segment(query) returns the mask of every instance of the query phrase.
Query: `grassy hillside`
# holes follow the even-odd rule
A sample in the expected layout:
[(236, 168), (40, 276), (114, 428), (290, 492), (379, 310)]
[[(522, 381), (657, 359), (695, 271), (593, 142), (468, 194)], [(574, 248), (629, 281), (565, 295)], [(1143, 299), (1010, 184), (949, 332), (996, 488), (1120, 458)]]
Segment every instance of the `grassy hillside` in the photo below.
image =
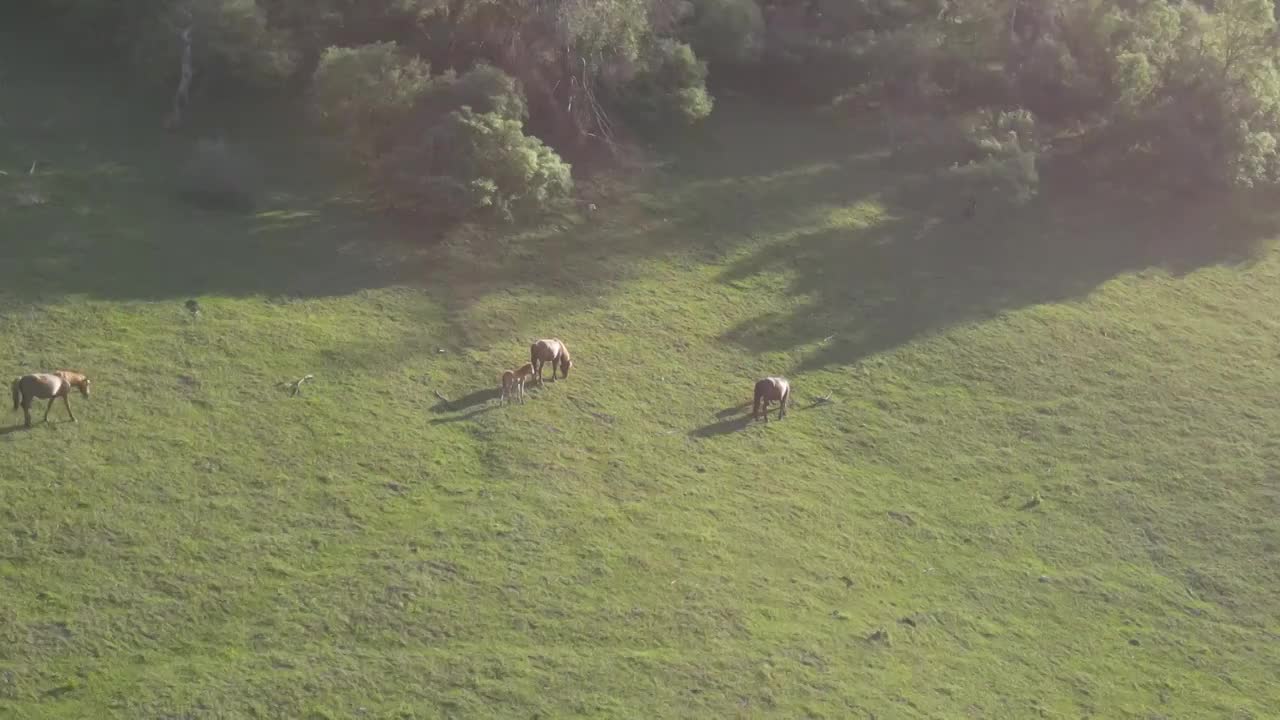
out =
[[(21, 430), (18, 412), (0, 426), (0, 717), (53, 717), (1268, 717), (1280, 706), (1280, 439), (1280, 256), (1268, 249), (1274, 223), (1241, 205), (1146, 203), (1108, 189), (1056, 189), (1035, 206), (958, 221), (960, 202), (932, 177), (930, 162), (884, 152), (876, 129), (760, 108), (718, 116), (633, 185), (600, 188), (598, 208), (524, 232), (458, 231), (437, 246), (343, 208), (300, 146), (262, 132), (253, 136), (272, 192), (256, 214), (233, 216), (188, 208), (170, 191), (184, 146), (107, 79), (53, 67), (36, 77), (5, 61), (0, 69), (0, 355), (9, 377), (37, 368), (78, 367), (95, 379), (93, 399), (72, 398), (80, 420)], [(497, 407), (495, 381), (541, 335), (565, 338), (578, 363), (569, 380), (537, 388), (525, 406)], [(786, 373), (800, 397), (787, 420), (748, 426), (742, 415), (754, 378)], [(276, 385), (309, 373), (317, 379), (295, 398)], [(205, 309), (195, 320), (182, 307), (193, 296)]]

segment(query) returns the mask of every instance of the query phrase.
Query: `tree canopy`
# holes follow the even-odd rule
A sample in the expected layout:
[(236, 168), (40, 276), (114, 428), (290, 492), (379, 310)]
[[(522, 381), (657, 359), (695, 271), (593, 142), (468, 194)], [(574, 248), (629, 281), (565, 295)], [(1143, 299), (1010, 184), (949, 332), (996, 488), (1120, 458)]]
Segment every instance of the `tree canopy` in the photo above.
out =
[(571, 191), (567, 158), (617, 141), (621, 132), (676, 131), (712, 113), (716, 94), (729, 90), (806, 106), (842, 104), (854, 111), (880, 109), (893, 119), (912, 115), (951, 119), (971, 141), (971, 166), (1014, 182), (1012, 196), (1034, 191), (1035, 167), (1044, 152), (1089, 156), (1104, 171), (1189, 187), (1248, 187), (1280, 180), (1280, 76), (1274, 0), (553, 0), (49, 0), (32, 12), (75, 40), (66, 45), (117, 59), (158, 92), (177, 83), (183, 29), (192, 28), (196, 85), (203, 97), (285, 91), (310, 107), (322, 128), (339, 135), (392, 206), (465, 212), (490, 209), (509, 217), (518, 207), (543, 204)]

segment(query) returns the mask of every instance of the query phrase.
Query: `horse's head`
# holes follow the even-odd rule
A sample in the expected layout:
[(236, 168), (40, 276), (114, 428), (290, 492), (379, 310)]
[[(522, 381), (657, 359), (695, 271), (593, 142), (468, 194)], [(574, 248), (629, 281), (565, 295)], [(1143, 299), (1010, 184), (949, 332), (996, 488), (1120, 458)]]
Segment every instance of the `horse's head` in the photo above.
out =
[(66, 382), (70, 385), (78, 389), (82, 396), (88, 398), (90, 395), (90, 380), (85, 376), (81, 374), (67, 371), (56, 373)]
[(570, 368), (574, 365), (567, 353), (560, 358), (559, 366), (562, 376), (567, 378)]

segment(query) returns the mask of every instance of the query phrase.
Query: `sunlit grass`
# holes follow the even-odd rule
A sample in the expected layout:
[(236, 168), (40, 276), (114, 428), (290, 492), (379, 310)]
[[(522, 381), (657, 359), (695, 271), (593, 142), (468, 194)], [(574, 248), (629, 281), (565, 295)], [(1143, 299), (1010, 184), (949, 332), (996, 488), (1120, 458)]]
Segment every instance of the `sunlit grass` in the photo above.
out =
[[(0, 206), (0, 350), (10, 372), (73, 366), (94, 377), (94, 398), (72, 400), (82, 421), (0, 432), (0, 716), (9, 717), (1179, 717), (1267, 717), (1280, 702), (1277, 461), (1280, 257), (1266, 249), (1241, 265), (1236, 249), (1271, 232), (1215, 207), (1134, 209), (1129, 200), (1059, 192), (1031, 207), (959, 222), (946, 189), (884, 159), (869, 132), (772, 110), (726, 107), (662, 172), (600, 199), (597, 214), (571, 213), (529, 230), (459, 229), (431, 247), (388, 241), (405, 230), (332, 208), (315, 175), (277, 167), (271, 202), (251, 218), (189, 210), (166, 190), (180, 153), (151, 129), (110, 121), (126, 108), (100, 97), (98, 115), (37, 132), (41, 111), (95, 89), (33, 81), (0, 89), (11, 133), (0, 137), (0, 168), (23, 168), (32, 156), (59, 158), (45, 206)], [(578, 363), (568, 380), (534, 388), (525, 406), (497, 407), (497, 374), (526, 360), (530, 339), (561, 336)], [(754, 378), (786, 373), (799, 397), (786, 421), (751, 425), (742, 418)], [(280, 384), (315, 374), (295, 398)]]

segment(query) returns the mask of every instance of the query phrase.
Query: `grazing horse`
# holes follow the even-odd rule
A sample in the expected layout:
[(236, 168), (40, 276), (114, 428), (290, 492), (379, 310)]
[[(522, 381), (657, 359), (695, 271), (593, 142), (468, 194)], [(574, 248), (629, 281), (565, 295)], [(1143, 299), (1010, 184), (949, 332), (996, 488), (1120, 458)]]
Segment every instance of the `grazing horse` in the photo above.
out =
[(43, 419), (46, 423), (52, 406), (57, 398), (62, 398), (72, 422), (77, 422), (69, 404), (68, 396), (72, 388), (76, 388), (87, 399), (90, 394), (90, 380), (82, 374), (63, 370), (51, 374), (28, 374), (13, 381), (11, 387), (15, 412), (20, 406), (24, 413), (25, 427), (31, 427), (30, 406), (35, 399), (50, 399)]
[(530, 346), (530, 361), (540, 384), (543, 380), (543, 365), (548, 362), (552, 363), (553, 369), (552, 382), (556, 380), (557, 369), (563, 378), (567, 378), (569, 371), (573, 364), (568, 349), (560, 339), (539, 339)]
[(771, 401), (776, 401), (780, 403), (778, 417), (779, 421), (784, 417), (787, 406), (790, 400), (790, 388), (789, 383), (786, 379), (779, 377), (768, 377), (758, 381), (755, 385), (752, 412), (752, 420), (758, 419), (763, 403), (763, 417), (766, 423), (768, 419), (768, 406)]
[(509, 370), (504, 372), (501, 378), (501, 389), (500, 404), (504, 399), (510, 404), (513, 391), (517, 396), (522, 405), (524, 402), (524, 386), (527, 380), (533, 376), (534, 372), (532, 363), (527, 363), (513, 371)]

